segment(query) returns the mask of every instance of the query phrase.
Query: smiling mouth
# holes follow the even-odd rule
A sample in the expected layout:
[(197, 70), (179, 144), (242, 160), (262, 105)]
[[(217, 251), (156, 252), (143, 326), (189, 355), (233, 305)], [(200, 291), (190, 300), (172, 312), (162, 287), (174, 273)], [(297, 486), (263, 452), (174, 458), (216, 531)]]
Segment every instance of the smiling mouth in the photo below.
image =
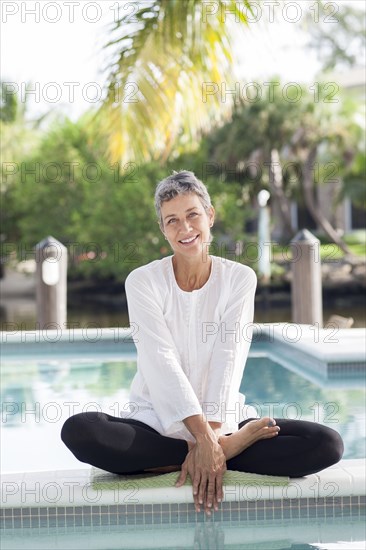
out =
[(199, 235), (196, 235), (196, 236), (181, 240), (179, 240), (180, 243), (184, 245), (189, 245), (196, 241), (198, 239)]

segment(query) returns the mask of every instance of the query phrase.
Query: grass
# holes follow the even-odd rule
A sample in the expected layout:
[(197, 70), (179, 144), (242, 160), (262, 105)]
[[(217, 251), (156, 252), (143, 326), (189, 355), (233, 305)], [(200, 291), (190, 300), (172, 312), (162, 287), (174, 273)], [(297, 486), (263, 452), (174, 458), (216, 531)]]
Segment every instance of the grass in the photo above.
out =
[[(338, 260), (344, 257), (345, 253), (341, 250), (339, 246), (334, 243), (326, 242), (322, 241), (320, 245), (320, 257), (322, 262), (329, 262)], [(363, 233), (360, 232), (360, 234), (356, 236), (352, 234), (343, 238), (352, 253), (353, 254), (358, 257), (366, 259), (366, 243), (363, 239)], [(285, 245), (273, 244), (272, 249), (272, 256), (274, 261), (291, 261), (292, 257), (290, 245)], [(317, 254), (316, 248), (313, 255)]]
[[(325, 244), (320, 244), (320, 257), (323, 262), (339, 260), (345, 256), (345, 254), (339, 247), (339, 246), (333, 243), (329, 243)], [(291, 254), (290, 245), (274, 245), (272, 250), (273, 256), (273, 260), (276, 261), (286, 260), (290, 261), (292, 256)], [(352, 254), (356, 256), (366, 258), (366, 252), (364, 244), (349, 244), (348, 246)], [(316, 254), (316, 251), (313, 253)]]
[[(258, 266), (258, 262), (261, 252), (259, 248), (256, 235), (251, 234), (244, 239), (242, 253), (235, 255), (233, 245), (222, 245), (221, 250), (223, 256), (249, 265), (257, 270)], [(291, 249), (290, 244), (286, 244), (282, 245), (275, 242), (270, 243), (266, 243), (263, 252), (269, 254), (271, 263), (271, 272), (281, 276), (285, 271), (282, 267), (284, 263), (290, 263), (294, 261)], [(313, 253), (314, 260), (318, 260), (319, 256), (323, 263), (328, 263), (337, 261), (343, 258), (345, 254), (336, 244), (328, 241), (322, 235), (320, 238), (320, 249), (314, 246)], [(350, 250), (353, 255), (366, 261), (366, 231), (357, 230), (343, 237)]]

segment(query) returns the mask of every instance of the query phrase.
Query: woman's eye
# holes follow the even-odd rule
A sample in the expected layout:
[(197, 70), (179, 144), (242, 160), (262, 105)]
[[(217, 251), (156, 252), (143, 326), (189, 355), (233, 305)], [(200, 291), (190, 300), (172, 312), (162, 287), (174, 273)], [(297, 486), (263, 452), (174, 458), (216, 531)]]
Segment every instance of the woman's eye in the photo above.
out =
[(169, 224), (175, 221), (175, 220), (176, 219), (172, 218), (170, 219), (169, 219), (167, 223)]
[(192, 212), (191, 214), (190, 212), (190, 217), (193, 217), (197, 215), (197, 213), (196, 212)]

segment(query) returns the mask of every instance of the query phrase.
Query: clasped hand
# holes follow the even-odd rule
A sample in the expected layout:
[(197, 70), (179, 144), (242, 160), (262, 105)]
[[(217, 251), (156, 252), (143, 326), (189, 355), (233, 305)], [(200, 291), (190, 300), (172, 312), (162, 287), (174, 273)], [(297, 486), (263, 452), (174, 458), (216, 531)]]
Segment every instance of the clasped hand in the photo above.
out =
[(218, 503), (222, 501), (223, 497), (223, 476), (226, 470), (226, 459), (222, 448), (217, 441), (206, 434), (201, 440), (200, 438), (188, 453), (184, 462), (181, 468), (181, 472), (175, 487), (179, 487), (185, 483), (187, 474), (191, 477), (193, 488), (193, 495), (196, 511), (200, 513), (201, 505), (209, 516), (212, 509), (218, 510)]

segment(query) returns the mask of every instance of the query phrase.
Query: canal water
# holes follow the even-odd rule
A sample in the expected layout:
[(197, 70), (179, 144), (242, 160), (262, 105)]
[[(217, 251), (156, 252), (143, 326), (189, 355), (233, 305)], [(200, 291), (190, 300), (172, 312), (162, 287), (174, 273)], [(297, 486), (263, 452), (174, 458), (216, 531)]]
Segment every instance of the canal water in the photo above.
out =
[[(71, 299), (68, 300), (68, 328), (75, 328), (94, 327), (98, 328), (111, 327), (125, 327), (129, 326), (128, 315), (123, 306), (118, 303), (114, 304), (99, 303), (93, 298), (84, 297), (82, 301), (75, 302)], [(14, 298), (2, 299), (0, 307), (0, 330), (31, 330), (36, 328), (36, 303), (34, 299), (24, 297), (18, 299)], [(325, 304), (323, 308), (324, 323), (328, 320), (330, 316), (335, 314), (354, 319), (353, 328), (366, 327), (366, 317), (365, 298), (361, 296), (358, 303), (345, 297), (335, 298), (333, 304)], [(254, 322), (258, 323), (291, 322), (291, 310), (290, 305), (266, 304), (259, 298), (256, 302)]]

